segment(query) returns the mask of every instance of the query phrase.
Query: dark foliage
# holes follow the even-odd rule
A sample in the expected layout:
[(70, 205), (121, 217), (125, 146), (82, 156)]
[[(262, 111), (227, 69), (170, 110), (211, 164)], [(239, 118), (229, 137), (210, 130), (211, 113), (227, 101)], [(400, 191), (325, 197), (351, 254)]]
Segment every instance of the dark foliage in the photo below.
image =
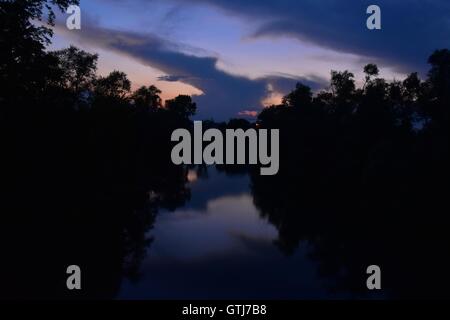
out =
[(258, 125), (263, 128), (279, 128), (281, 136), (280, 173), (272, 177), (260, 176), (257, 169), (252, 174), (252, 188), (255, 202), (264, 217), (279, 229), (278, 247), (288, 255), (292, 254), (302, 240), (310, 244), (312, 257), (318, 261), (322, 275), (335, 281), (334, 290), (350, 290), (361, 293), (366, 292), (365, 283), (361, 280), (368, 265), (377, 264), (385, 271), (383, 283), (390, 297), (448, 297), (448, 281), (444, 274), (450, 265), (449, 208), (447, 196), (449, 189), (449, 117), (450, 50), (439, 50), (430, 57), (431, 68), (428, 79), (422, 82), (414, 72), (403, 81), (388, 82), (377, 77), (379, 67), (372, 65), (365, 66), (366, 82), (362, 89), (356, 89), (352, 73), (332, 71), (330, 90), (311, 97), (304, 85), (300, 85), (283, 100), (283, 104), (266, 109), (259, 116)]
[[(48, 52), (43, 49), (50, 39), (53, 14), (47, 5), (52, 4), (62, 9), (78, 1), (1, 1), (0, 6), (1, 42), (0, 75), (0, 118), (2, 157), (2, 200), (0, 206), (0, 246), (6, 258), (0, 266), (1, 282), (0, 298), (114, 298), (124, 274), (135, 280), (139, 275), (139, 264), (152, 240), (147, 232), (152, 226), (158, 208), (174, 209), (189, 199), (189, 191), (186, 187), (186, 168), (174, 166), (170, 160), (170, 134), (176, 128), (190, 125), (188, 117), (180, 110), (175, 114), (160, 107), (159, 90), (152, 86), (130, 93), (131, 83), (123, 72), (115, 71), (105, 77), (97, 77), (96, 72), (97, 56), (72, 47), (56, 52)], [(75, 261), (84, 269), (84, 287), (81, 293), (65, 291), (66, 268)], [(43, 19), (42, 27), (31, 24), (30, 19)], [(44, 22), (47, 11), (49, 20)], [(189, 109), (190, 116), (196, 110)]]

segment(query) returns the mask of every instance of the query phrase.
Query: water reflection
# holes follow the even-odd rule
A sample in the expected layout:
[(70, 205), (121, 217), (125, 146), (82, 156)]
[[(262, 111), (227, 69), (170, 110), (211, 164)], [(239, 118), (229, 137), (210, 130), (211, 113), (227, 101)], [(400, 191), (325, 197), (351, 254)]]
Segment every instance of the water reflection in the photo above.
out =
[[(0, 226), (0, 248), (2, 253), (0, 298), (135, 299), (288, 299), (373, 298), (448, 296), (444, 274), (450, 264), (448, 250), (450, 243), (445, 221), (430, 207), (427, 213), (430, 219), (425, 219), (420, 208), (394, 211), (388, 197), (380, 197), (377, 203), (366, 199), (376, 193), (365, 194), (360, 202), (333, 190), (319, 192), (306, 180), (295, 177), (292, 172), (274, 177), (262, 177), (252, 172), (200, 167), (193, 169), (163, 165), (148, 172), (152, 179), (150, 184), (144, 185), (102, 178), (89, 180), (91, 184), (85, 184), (82, 179), (53, 176), (29, 176), (17, 190), (11, 189), (1, 204), (5, 209)], [(65, 286), (67, 265), (78, 264), (83, 270), (83, 291), (70, 293)], [(379, 263), (383, 271), (382, 292), (369, 292), (366, 287), (366, 266)], [(44, 177), (47, 183), (45, 188), (38, 186)], [(33, 193), (18, 192), (31, 187)]]
[(332, 293), (317, 273), (317, 265), (308, 256), (310, 249), (307, 241), (303, 242), (292, 256), (287, 257), (280, 252), (274, 244), (279, 235), (277, 229), (259, 214), (259, 210), (255, 207), (249, 186), (250, 182), (248, 175), (229, 175), (210, 168), (200, 176), (197, 171), (190, 170), (188, 174), (189, 179), (192, 198), (186, 205), (172, 212), (165, 211), (159, 214), (154, 228), (150, 233), (155, 240), (141, 266), (142, 277), (136, 284), (125, 279), (118, 298), (148, 299), (165, 299), (254, 298), (335, 298), (352, 296), (346, 292)]
[(204, 258), (210, 255), (239, 251), (243, 249), (241, 239), (252, 239), (257, 242), (269, 242), (276, 238), (277, 232), (275, 228), (259, 218), (258, 213), (252, 202), (252, 198), (247, 194), (235, 196), (227, 196), (209, 199), (205, 210), (198, 210), (186, 208), (180, 209), (170, 214), (161, 214), (153, 233), (156, 240), (152, 249), (156, 254), (176, 259), (195, 259)]

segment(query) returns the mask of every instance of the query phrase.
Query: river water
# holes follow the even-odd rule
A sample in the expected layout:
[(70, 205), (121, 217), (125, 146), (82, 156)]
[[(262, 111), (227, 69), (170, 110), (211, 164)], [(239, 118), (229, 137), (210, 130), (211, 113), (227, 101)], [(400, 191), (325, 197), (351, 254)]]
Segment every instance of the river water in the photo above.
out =
[(186, 205), (173, 211), (162, 211), (158, 214), (154, 228), (148, 233), (154, 240), (147, 250), (146, 257), (142, 263), (139, 279), (131, 281), (125, 277), (117, 298), (124, 299), (294, 299), (304, 298), (313, 299), (341, 298), (350, 297), (344, 292), (336, 293), (329, 289), (333, 285), (319, 276), (316, 263), (309, 257), (310, 251), (309, 244), (303, 241), (292, 255), (286, 256), (276, 247), (277, 229), (262, 217), (253, 203), (248, 175), (228, 175), (210, 167), (205, 175), (198, 177), (195, 171), (190, 171), (188, 176), (191, 199)]

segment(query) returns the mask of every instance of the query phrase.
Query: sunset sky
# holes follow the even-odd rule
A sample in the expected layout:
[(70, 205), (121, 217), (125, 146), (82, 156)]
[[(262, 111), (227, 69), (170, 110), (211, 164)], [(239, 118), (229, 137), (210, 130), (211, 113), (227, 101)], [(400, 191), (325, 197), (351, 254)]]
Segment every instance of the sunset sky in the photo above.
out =
[[(82, 30), (67, 30), (64, 21), (68, 15), (60, 14), (52, 49), (59, 49), (73, 44), (85, 50), (99, 54), (99, 73), (105, 75), (114, 70), (126, 71), (134, 87), (153, 84), (163, 91), (162, 98), (167, 99), (180, 94), (190, 94), (198, 104), (198, 118), (224, 120), (233, 117), (253, 114), (268, 104), (275, 103), (299, 81), (309, 85), (315, 90), (326, 88), (331, 70), (350, 70), (361, 82), (363, 66), (371, 61), (377, 63), (382, 71), (381, 76), (390, 79), (402, 79), (406, 73), (417, 71), (423, 76), (427, 71), (426, 59), (433, 50), (450, 46), (450, 2), (445, 0), (414, 0), (350, 1), (328, 0), (319, 1), (305, 0), (144, 0), (81, 0)], [(366, 27), (366, 8), (372, 4), (380, 5), (382, 14), (382, 30), (369, 31)]]

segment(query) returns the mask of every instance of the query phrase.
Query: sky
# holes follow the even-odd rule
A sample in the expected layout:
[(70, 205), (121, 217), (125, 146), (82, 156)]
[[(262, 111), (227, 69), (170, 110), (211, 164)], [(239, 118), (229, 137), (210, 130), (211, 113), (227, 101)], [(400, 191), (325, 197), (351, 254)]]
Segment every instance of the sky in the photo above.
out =
[[(180, 94), (191, 94), (198, 107), (197, 119), (225, 120), (234, 117), (253, 117), (265, 106), (275, 104), (299, 82), (309, 85), (315, 91), (327, 88), (331, 70), (348, 70), (354, 73), (359, 85), (363, 78), (362, 69), (366, 63), (377, 63), (381, 70), (380, 76), (390, 80), (400, 80), (410, 73), (417, 71), (422, 77), (426, 76), (428, 56), (436, 49), (450, 48), (450, 1), (446, 0), (275, 0), (80, 0), (81, 18), (81, 30), (68, 30), (65, 26), (66, 13), (59, 15), (51, 51), (73, 45), (99, 55), (99, 74), (105, 75), (114, 70), (125, 71), (132, 82), (134, 89), (143, 85), (155, 85), (163, 91), (162, 99), (170, 99)], [(381, 10), (381, 30), (369, 30), (366, 26), (367, 6), (377, 4)]]

